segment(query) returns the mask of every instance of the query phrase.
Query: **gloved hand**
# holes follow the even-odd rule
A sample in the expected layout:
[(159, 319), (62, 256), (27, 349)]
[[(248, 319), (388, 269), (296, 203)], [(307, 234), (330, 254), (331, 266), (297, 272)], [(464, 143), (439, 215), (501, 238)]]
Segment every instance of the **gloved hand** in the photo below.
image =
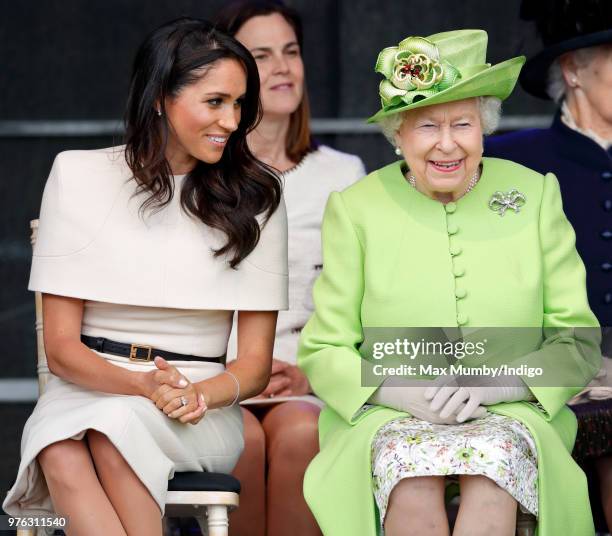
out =
[(502, 402), (509, 402), (535, 399), (526, 384), (517, 376), (507, 376), (496, 378), (487, 378), (479, 379), (479, 386), (459, 386), (456, 379), (452, 376), (441, 376), (435, 380), (433, 384), (424, 391), (424, 397), (431, 402), (429, 406), (429, 410), (438, 413), (440, 419), (445, 419), (452, 415), (456, 415), (456, 422), (460, 423), (476, 416), (476, 412), (483, 406), (491, 405)]
[[(458, 404), (454, 411), (442, 417), (439, 411), (432, 410), (428, 401), (425, 397), (425, 393), (431, 386), (433, 382), (420, 382), (416, 386), (414, 381), (409, 382), (399, 377), (388, 377), (367, 402), (387, 407), (401, 411), (405, 411), (418, 418), (434, 424), (455, 424), (457, 415), (461, 411), (467, 406), (462, 403)], [(471, 418), (483, 417), (486, 413), (486, 409), (482, 406), (471, 411)]]

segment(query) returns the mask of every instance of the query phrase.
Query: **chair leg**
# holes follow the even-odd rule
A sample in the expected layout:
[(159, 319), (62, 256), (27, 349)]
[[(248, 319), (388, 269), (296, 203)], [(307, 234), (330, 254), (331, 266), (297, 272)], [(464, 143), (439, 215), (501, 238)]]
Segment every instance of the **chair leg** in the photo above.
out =
[(208, 536), (228, 536), (228, 530), (229, 524), (227, 506), (225, 505), (208, 505), (207, 508), (208, 516), (207, 514), (208, 526)]
[(206, 515), (198, 515), (200, 516), (195, 516), (195, 518), (200, 528), (200, 529), (202, 536), (210, 536), (209, 530), (208, 527), (208, 523)]
[(533, 515), (522, 512), (519, 507), (517, 515), (516, 536), (534, 536), (535, 533), (536, 521), (535, 517)]

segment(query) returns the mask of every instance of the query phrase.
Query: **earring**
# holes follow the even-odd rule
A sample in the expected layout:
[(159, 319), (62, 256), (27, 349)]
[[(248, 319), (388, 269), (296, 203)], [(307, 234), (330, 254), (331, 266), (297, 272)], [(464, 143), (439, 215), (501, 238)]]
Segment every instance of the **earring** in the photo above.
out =
[(577, 85), (578, 81), (576, 77), (572, 77), (570, 80), (571, 83), (574, 88)]
[(162, 114), (161, 110), (157, 110), (157, 115), (161, 117), (162, 115)]
[(396, 147), (394, 151), (397, 156), (401, 156), (402, 154), (401, 149), (398, 147)]

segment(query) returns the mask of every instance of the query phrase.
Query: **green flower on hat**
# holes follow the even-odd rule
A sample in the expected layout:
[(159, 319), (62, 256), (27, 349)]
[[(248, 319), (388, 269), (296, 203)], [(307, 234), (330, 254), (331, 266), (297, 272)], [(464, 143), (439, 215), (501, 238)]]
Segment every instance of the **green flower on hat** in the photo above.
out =
[(430, 41), (422, 37), (408, 37), (399, 43), (398, 47), (387, 47), (380, 52), (374, 69), (385, 76), (379, 87), (382, 105), (386, 107), (401, 103), (411, 104), (417, 101), (431, 96), (452, 86), (461, 76), (460, 71), (450, 63), (440, 58), (438, 47)]
[(376, 114), (369, 118), (367, 122), (378, 122), (387, 116), (422, 107), (482, 96), (493, 96), (503, 100), (509, 96), (516, 82), (525, 59), (522, 55), (491, 66), (486, 60), (486, 53), (488, 37), (486, 31), (473, 29), (443, 32), (423, 37), (411, 36), (400, 42), (398, 46), (385, 48), (378, 56), (375, 69), (385, 77), (379, 88), (382, 106)]

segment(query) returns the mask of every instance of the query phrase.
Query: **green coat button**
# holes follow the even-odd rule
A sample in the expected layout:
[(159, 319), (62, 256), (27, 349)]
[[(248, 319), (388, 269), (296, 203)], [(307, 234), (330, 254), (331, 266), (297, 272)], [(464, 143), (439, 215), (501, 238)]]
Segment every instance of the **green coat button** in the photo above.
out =
[(456, 298), (461, 299), (466, 297), (467, 293), (466, 289), (464, 288), (458, 288), (455, 290), (455, 294)]
[(451, 214), (455, 212), (457, 207), (455, 203), (454, 202), (450, 202), (444, 206), (447, 213)]
[(457, 316), (457, 321), (459, 325), (463, 325), (467, 324), (468, 320), (468, 319), (467, 315), (463, 313), (459, 313)]
[(452, 245), (450, 248), (450, 252), (452, 256), (456, 256), (460, 254), (461, 254), (462, 250), (461, 246), (457, 245)]
[(465, 269), (462, 267), (455, 266), (453, 270), (453, 275), (456, 277), (462, 277), (465, 273)]
[(453, 235), (457, 233), (459, 229), (457, 224), (451, 223), (447, 226), (447, 231), (449, 235)]

